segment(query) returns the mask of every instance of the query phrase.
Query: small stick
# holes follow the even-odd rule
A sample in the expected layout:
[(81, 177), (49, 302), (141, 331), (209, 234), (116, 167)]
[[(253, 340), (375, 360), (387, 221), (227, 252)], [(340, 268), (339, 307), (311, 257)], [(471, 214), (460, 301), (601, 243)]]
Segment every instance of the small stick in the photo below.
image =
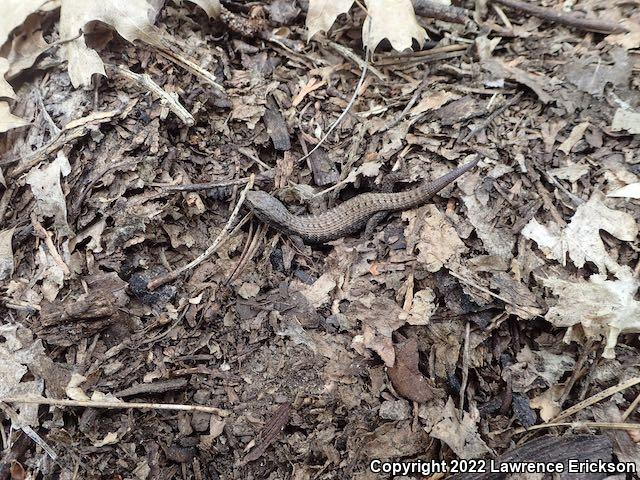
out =
[(327, 41), (328, 46), (329, 46), (347, 59), (352, 61), (358, 65), (362, 71), (367, 68), (377, 77), (382, 81), (386, 81), (387, 77), (379, 70), (371, 65), (367, 66), (367, 62), (359, 57), (358, 55), (348, 48), (335, 42), (331, 41)]
[(481, 124), (469, 132), (462, 140), (463, 143), (465, 143), (483, 130), (499, 115), (505, 110), (516, 103), (521, 97), (524, 91), (520, 91), (510, 99), (506, 102), (497, 108), (489, 115), (485, 118)]
[(561, 12), (531, 4), (520, 0), (490, 0), (493, 2), (515, 10), (519, 10), (542, 19), (583, 30), (609, 34), (614, 33), (626, 33), (628, 30), (616, 23), (596, 19), (571, 13)]
[[(603, 422), (591, 422), (578, 421), (574, 422), (559, 422), (535, 425), (528, 427), (524, 427), (514, 430), (512, 434), (516, 435), (540, 429), (551, 428), (565, 426), (578, 429), (591, 428), (605, 428), (632, 431), (640, 429), (640, 423), (625, 423)], [(490, 435), (494, 435), (498, 433), (504, 433), (502, 432), (491, 432)]]
[[(225, 226), (207, 250), (195, 259), (187, 264), (165, 275), (159, 276), (149, 282), (147, 288), (151, 291), (177, 278), (183, 273), (198, 265), (211, 256), (224, 242), (228, 238), (227, 233), (230, 229), (233, 222), (237, 216), (241, 206), (244, 202), (247, 192), (253, 187), (254, 177), (252, 174), (249, 181), (241, 193), (237, 203)], [(234, 230), (234, 232), (248, 219), (248, 215)]]
[(551, 422), (557, 422), (566, 418), (598, 402), (639, 383), (640, 383), (640, 377), (633, 377), (633, 378), (606, 389), (566, 409), (551, 420)]
[(462, 8), (443, 4), (437, 1), (425, 0), (413, 0), (413, 4), (415, 12), (418, 15), (436, 19), (448, 22), (460, 24), (464, 25), (470, 20), (471, 14), (469, 10)]
[(22, 397), (14, 397), (0, 398), (0, 402), (30, 404), (49, 405), (61, 407), (67, 406), (72, 407), (107, 408), (108, 409), (144, 409), (167, 410), (190, 411), (196, 411), (214, 414), (223, 417), (225, 417), (232, 413), (227, 410), (214, 407), (210, 407), (199, 405), (173, 404), (151, 403), (142, 402), (140, 403), (107, 401), (80, 401), (65, 399), (55, 399), (33, 396), (26, 396)]
[(151, 92), (157, 95), (167, 104), (168, 108), (176, 114), (186, 126), (191, 126), (195, 124), (195, 119), (186, 108), (179, 103), (179, 101), (163, 89), (147, 74), (138, 74), (131, 71), (123, 65), (113, 66), (109, 65), (125, 77), (137, 83)]

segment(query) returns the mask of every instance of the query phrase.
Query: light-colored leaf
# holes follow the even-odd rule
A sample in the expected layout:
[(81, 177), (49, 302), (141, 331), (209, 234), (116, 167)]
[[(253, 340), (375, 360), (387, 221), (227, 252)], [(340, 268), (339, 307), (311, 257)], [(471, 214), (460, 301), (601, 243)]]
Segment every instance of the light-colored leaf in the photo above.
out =
[(217, 0), (187, 0), (197, 5), (205, 11), (210, 18), (217, 18), (220, 16), (221, 8), (220, 2)]
[(14, 268), (14, 263), (12, 245), (12, 240), (15, 227), (8, 229), (0, 232), (0, 281), (8, 278), (12, 275)]
[(411, 48), (414, 39), (422, 46), (428, 37), (424, 28), (418, 24), (411, 0), (367, 0), (366, 5), (369, 14), (363, 25), (363, 42), (372, 52), (383, 39), (387, 38), (394, 50), (401, 51)]
[(614, 131), (618, 131), (625, 130), (631, 134), (640, 134), (640, 112), (636, 112), (618, 108), (615, 113), (612, 122), (611, 129)]
[(565, 265), (567, 252), (572, 261), (578, 268), (582, 268), (587, 261), (593, 262), (601, 273), (605, 273), (607, 269), (615, 273), (620, 267), (609, 255), (600, 236), (600, 230), (606, 231), (617, 238), (624, 241), (633, 241), (638, 233), (638, 226), (634, 218), (629, 214), (608, 208), (603, 202), (604, 198), (602, 194), (598, 192), (587, 202), (579, 206), (569, 224), (561, 231), (555, 223), (548, 226), (541, 225), (534, 217), (523, 229), (522, 234), (526, 237), (535, 241), (548, 258), (552, 258)]
[[(401, 51), (411, 48), (414, 38), (421, 46), (428, 37), (425, 30), (417, 21), (411, 0), (365, 0), (368, 14), (364, 22), (362, 33), (363, 42), (372, 52), (384, 38), (388, 39), (392, 47), (396, 50)], [(308, 30), (308, 39), (320, 31), (328, 31), (340, 14), (348, 12), (354, 0), (310, 0), (306, 23)]]
[(608, 193), (606, 197), (618, 197), (627, 198), (640, 199), (640, 182), (635, 182), (620, 188)]
[[(148, 43), (155, 43), (157, 38), (153, 25), (157, 12), (146, 0), (63, 0), (60, 15), (60, 30), (62, 38), (75, 38), (88, 22), (100, 21), (116, 29), (121, 36), (131, 42), (141, 39)], [(90, 85), (93, 74), (105, 75), (104, 65), (97, 52), (87, 47), (85, 43), (84, 34), (65, 45), (69, 73), (72, 83), (76, 88), (80, 86), (86, 87)]]
[(30, 123), (25, 120), (17, 116), (13, 115), (10, 111), (9, 105), (6, 102), (0, 101), (0, 133), (2, 133), (12, 129), (28, 125)]
[(63, 194), (60, 182), (60, 177), (68, 175), (72, 169), (66, 156), (60, 150), (56, 159), (50, 164), (41, 168), (34, 167), (26, 176), (26, 181), (30, 186), (33, 194), (36, 200), (36, 206), (40, 215), (46, 217), (53, 217), (55, 225), (66, 233), (70, 230), (67, 221), (67, 212), (64, 194)]
[(0, 57), (0, 98), (16, 98), (15, 93), (11, 85), (6, 81), (5, 76), (6, 72), (9, 70), (10, 66), (9, 62), (6, 58)]
[(625, 267), (620, 269), (617, 274), (618, 280), (607, 280), (606, 275), (592, 275), (587, 282), (580, 280), (571, 282), (555, 278), (542, 279), (544, 285), (551, 288), (554, 294), (559, 297), (556, 305), (550, 308), (545, 317), (549, 321), (556, 327), (571, 327), (580, 324), (588, 338), (598, 339), (606, 337), (606, 344), (603, 354), (604, 358), (615, 358), (614, 348), (620, 333), (640, 333), (640, 302), (634, 299), (640, 284), (629, 268)]
[(0, 46), (8, 39), (13, 29), (21, 25), (30, 14), (44, 8), (48, 10), (52, 8), (59, 3), (58, 1), (44, 0), (3, 0), (2, 5), (2, 13), (0, 16)]
[(355, 0), (310, 0), (306, 20), (306, 24), (308, 31), (308, 39), (312, 38), (318, 31), (328, 31), (340, 14), (348, 12)]

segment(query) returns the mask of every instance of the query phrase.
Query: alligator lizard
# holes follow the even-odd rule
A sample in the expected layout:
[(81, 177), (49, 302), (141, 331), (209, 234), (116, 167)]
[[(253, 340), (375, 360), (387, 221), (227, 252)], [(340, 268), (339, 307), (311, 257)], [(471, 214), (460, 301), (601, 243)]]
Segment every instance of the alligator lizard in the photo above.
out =
[(324, 243), (355, 232), (363, 228), (372, 217), (381, 212), (391, 212), (405, 210), (423, 205), (434, 195), (479, 163), (477, 157), (476, 159), (451, 171), (431, 182), (425, 182), (413, 189), (395, 193), (364, 193), (356, 196), (331, 209), (319, 214), (302, 216), (294, 215), (277, 199), (264, 191), (248, 191), (246, 197), (249, 207), (258, 218), (267, 224), (287, 234), (300, 237), (304, 241), (310, 243)]

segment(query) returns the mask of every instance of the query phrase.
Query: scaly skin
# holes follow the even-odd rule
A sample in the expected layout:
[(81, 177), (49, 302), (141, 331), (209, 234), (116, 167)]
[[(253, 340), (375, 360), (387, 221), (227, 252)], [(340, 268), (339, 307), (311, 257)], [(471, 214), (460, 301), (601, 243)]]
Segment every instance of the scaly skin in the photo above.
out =
[(416, 188), (402, 192), (392, 193), (367, 193), (361, 194), (321, 214), (300, 216), (291, 214), (279, 200), (263, 191), (249, 191), (246, 196), (249, 207), (258, 218), (270, 226), (287, 234), (297, 236), (307, 243), (325, 243), (355, 232), (363, 228), (369, 219), (377, 213), (401, 211), (417, 207), (427, 203), (434, 195), (478, 164), (478, 158), (453, 170), (432, 182), (426, 182)]

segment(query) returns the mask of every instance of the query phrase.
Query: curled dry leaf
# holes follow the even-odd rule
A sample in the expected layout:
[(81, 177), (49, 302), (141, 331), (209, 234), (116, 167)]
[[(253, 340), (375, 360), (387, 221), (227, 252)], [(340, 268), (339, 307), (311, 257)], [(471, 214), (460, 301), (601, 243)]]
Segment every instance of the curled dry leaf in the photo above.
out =
[[(556, 305), (550, 308), (545, 317), (549, 322), (558, 327), (572, 327), (580, 324), (586, 336), (595, 339), (606, 338), (606, 344), (602, 357), (609, 358), (615, 358), (615, 348), (619, 333), (640, 333), (640, 303), (634, 298), (640, 284), (629, 268), (621, 268), (617, 273), (618, 280), (607, 280), (605, 275), (592, 275), (587, 282), (579, 280), (571, 282), (555, 278), (543, 279), (544, 285), (551, 288), (554, 294), (559, 297)], [(571, 339), (573, 331), (569, 330), (567, 339)]]
[(556, 224), (551, 224), (547, 227), (541, 224), (534, 218), (523, 228), (522, 233), (525, 237), (535, 241), (548, 258), (553, 258), (565, 265), (567, 251), (571, 260), (578, 268), (582, 268), (587, 261), (593, 262), (598, 268), (600, 272), (605, 273), (607, 269), (615, 273), (620, 267), (609, 255), (601, 238), (599, 231), (604, 230), (622, 241), (633, 241), (638, 233), (638, 226), (634, 218), (629, 214), (608, 208), (603, 202), (604, 196), (597, 191), (588, 202), (579, 206), (567, 227), (561, 231)]
[(416, 338), (412, 338), (404, 342), (395, 346), (396, 354), (396, 358), (394, 366), (387, 369), (387, 373), (396, 392), (403, 397), (416, 402), (426, 402), (436, 397), (442, 397), (442, 392), (434, 387), (432, 381), (424, 376), (419, 370), (418, 366), (419, 362), (419, 356)]

